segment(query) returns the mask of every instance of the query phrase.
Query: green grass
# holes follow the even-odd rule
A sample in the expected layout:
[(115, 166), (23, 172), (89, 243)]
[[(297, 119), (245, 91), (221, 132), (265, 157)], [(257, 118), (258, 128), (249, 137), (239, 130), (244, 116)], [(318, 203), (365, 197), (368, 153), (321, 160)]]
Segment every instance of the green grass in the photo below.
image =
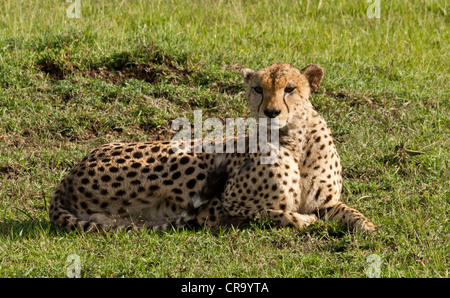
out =
[[(65, 277), (69, 264), (66, 257), (77, 253), (81, 259), (81, 276), (89, 277), (366, 277), (367, 257), (373, 253), (381, 257), (381, 277), (449, 277), (450, 200), (449, 183), (450, 115), (448, 6), (446, 1), (381, 1), (381, 19), (367, 18), (367, 1), (258, 1), (242, 0), (216, 1), (215, 6), (204, 0), (158, 1), (82, 1), (81, 19), (67, 19), (66, 10), (70, 4), (63, 1), (22, 1), (4, 0), (0, 8), (0, 277)], [(62, 232), (48, 222), (47, 213), (49, 199), (59, 182), (86, 153), (106, 142), (170, 138), (170, 120), (180, 117), (192, 118), (194, 109), (202, 109), (204, 117), (250, 117), (243, 95), (243, 83), (237, 70), (242, 67), (260, 68), (276, 62), (288, 62), (300, 67), (314, 62), (324, 67), (325, 75), (319, 91), (311, 100), (332, 129), (343, 164), (343, 201), (361, 211), (380, 227), (374, 235), (355, 235), (331, 223), (320, 221), (301, 231), (258, 222), (239, 229), (217, 232), (200, 229), (189, 229), (159, 233), (148, 232), (82, 235)]]

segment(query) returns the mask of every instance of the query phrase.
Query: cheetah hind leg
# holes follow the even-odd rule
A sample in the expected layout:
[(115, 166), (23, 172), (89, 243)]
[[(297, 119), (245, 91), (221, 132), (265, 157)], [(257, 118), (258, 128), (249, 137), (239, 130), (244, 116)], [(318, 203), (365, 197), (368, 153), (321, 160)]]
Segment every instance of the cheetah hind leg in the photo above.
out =
[(183, 212), (183, 213), (177, 216), (155, 220), (148, 220), (144, 222), (142, 226), (150, 230), (157, 231), (166, 231), (170, 229), (171, 228), (182, 228), (189, 224), (196, 216), (193, 214), (188, 214), (188, 212)]
[(210, 204), (210, 200), (202, 194), (202, 196), (195, 195), (192, 197), (192, 201), (189, 205), (186, 211), (182, 212), (181, 214), (170, 217), (159, 219), (153, 220), (144, 220), (143, 226), (150, 230), (159, 231), (166, 231), (170, 228), (182, 228), (191, 223), (198, 223), (199, 219), (199, 215), (201, 211), (205, 209), (205, 204), (207, 207), (209, 202)]
[(371, 232), (375, 231), (376, 226), (360, 212), (358, 210), (351, 208), (342, 202), (338, 202), (337, 204), (331, 207), (324, 209), (319, 210), (319, 217), (325, 220), (330, 220), (337, 221), (339, 224), (344, 225), (356, 230), (358, 232)]
[(305, 228), (310, 224), (318, 219), (315, 214), (301, 214), (297, 212), (272, 209), (267, 209), (253, 217), (256, 218), (263, 218), (261, 219), (267, 218), (273, 221), (282, 226), (292, 226), (298, 228)]
[(228, 217), (224, 216), (224, 212), (219, 208), (210, 207), (202, 210), (197, 213), (192, 213), (184, 212), (177, 216), (155, 220), (148, 220), (144, 222), (143, 226), (149, 229), (156, 231), (166, 231), (170, 228), (182, 228), (190, 224), (201, 226), (215, 230), (217, 230), (221, 227), (230, 224), (236, 223), (236, 221), (227, 221)]
[[(142, 221), (138, 220), (136, 222), (132, 222), (114, 223), (115, 224), (107, 223), (102, 223), (94, 221), (86, 221), (87, 225), (83, 227), (83, 232), (103, 232), (120, 231), (124, 230), (129, 231), (138, 231), (143, 229), (144, 227), (149, 230), (158, 231), (167, 231), (171, 228), (175, 229), (184, 227), (192, 221), (195, 217), (195, 215), (189, 214), (186, 211), (181, 214), (176, 216), (166, 218)], [(80, 222), (80, 226), (81, 224), (84, 222)]]

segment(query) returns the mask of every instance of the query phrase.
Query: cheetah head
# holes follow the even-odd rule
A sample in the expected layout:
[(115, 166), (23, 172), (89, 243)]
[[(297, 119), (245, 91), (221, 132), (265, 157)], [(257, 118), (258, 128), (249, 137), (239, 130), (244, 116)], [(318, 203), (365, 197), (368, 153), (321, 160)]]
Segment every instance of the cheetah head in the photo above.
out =
[(274, 64), (266, 68), (256, 71), (246, 68), (242, 69), (241, 73), (247, 84), (246, 94), (252, 113), (255, 118), (274, 118), (278, 119), (280, 128), (291, 122), (296, 115), (295, 112), (300, 106), (311, 105), (309, 98), (311, 94), (317, 90), (323, 76), (323, 71), (321, 67), (315, 64), (311, 64), (300, 70), (288, 64)]

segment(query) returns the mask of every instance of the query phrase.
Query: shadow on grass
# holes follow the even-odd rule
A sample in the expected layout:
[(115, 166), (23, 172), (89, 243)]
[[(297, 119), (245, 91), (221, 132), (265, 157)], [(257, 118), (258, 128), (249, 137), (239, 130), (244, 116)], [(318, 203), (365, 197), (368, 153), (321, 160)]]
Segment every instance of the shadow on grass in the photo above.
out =
[(54, 236), (61, 235), (61, 230), (55, 226), (48, 220), (37, 219), (20, 220), (9, 219), (0, 221), (0, 238), (8, 238), (12, 240), (25, 237), (28, 238), (35, 238), (42, 237), (42, 235), (50, 236)]
[[(77, 234), (82, 235), (83, 233), (74, 231), (68, 232), (56, 226), (49, 221), (44, 219), (33, 219), (23, 220), (8, 219), (0, 221), (0, 238), (12, 240), (17, 240), (23, 238), (33, 239), (45, 237), (62, 237)], [(209, 228), (196, 225), (190, 225), (182, 228), (195, 233), (208, 233), (213, 236), (218, 237), (231, 233), (236, 230), (248, 230), (257, 232), (269, 230), (275, 232), (279, 229), (286, 229), (266, 220), (254, 220), (224, 225), (217, 228)], [(292, 228), (292, 233), (301, 238), (306, 235), (320, 238), (324, 237), (329, 238), (340, 239), (351, 233), (347, 228), (332, 222), (325, 222), (320, 220), (302, 229)], [(156, 235), (161, 234), (172, 234), (181, 231), (181, 229), (170, 228), (166, 231), (153, 231), (145, 228), (135, 233), (152, 233)], [(97, 233), (100, 237), (105, 234), (126, 233), (134, 233), (132, 232), (123, 230), (113, 232)]]
[(291, 229), (292, 233), (300, 237), (307, 235), (314, 237), (326, 237), (338, 239), (343, 238), (347, 235), (353, 233), (349, 229), (334, 222), (319, 220), (302, 229), (291, 227), (290, 228), (282, 227), (269, 220), (254, 219), (254, 220), (239, 222), (234, 221), (221, 226), (218, 228), (211, 229), (206, 227), (192, 226), (188, 229), (195, 231), (207, 231), (213, 235), (218, 236), (237, 230), (252, 230), (256, 232), (259, 231), (271, 231), (275, 232), (282, 229)]

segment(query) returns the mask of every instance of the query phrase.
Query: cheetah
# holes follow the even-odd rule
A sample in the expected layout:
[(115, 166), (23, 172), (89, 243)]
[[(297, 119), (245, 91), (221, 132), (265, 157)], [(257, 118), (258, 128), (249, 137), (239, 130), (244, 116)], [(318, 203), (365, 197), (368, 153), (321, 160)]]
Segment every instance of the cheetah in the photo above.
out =
[[(278, 161), (267, 165), (261, 164), (256, 155), (248, 154), (243, 157), (248, 164), (237, 169), (232, 166), (223, 167), (222, 171), (229, 174), (225, 187), (220, 200), (227, 215), (233, 218), (250, 219), (257, 217), (266, 217), (284, 226), (305, 227), (319, 218), (336, 221), (360, 232), (373, 232), (376, 226), (367, 219), (363, 214), (340, 201), (342, 186), (341, 166), (340, 159), (332, 138), (331, 131), (323, 118), (314, 109), (309, 99), (318, 89), (323, 76), (323, 70), (319, 65), (311, 64), (300, 70), (288, 64), (275, 64), (259, 71), (248, 69), (241, 69), (242, 75), (247, 84), (246, 95), (252, 113), (255, 118), (276, 118), (279, 122), (279, 144)], [(228, 166), (233, 159), (238, 165), (243, 163), (239, 156), (229, 156)]]
[[(247, 85), (246, 96), (253, 116), (257, 119), (277, 119), (279, 126), (279, 146), (274, 163), (263, 163), (261, 158), (268, 155), (260, 151), (249, 153), (247, 141), (245, 153), (198, 153), (194, 150), (174, 150), (172, 142), (168, 141), (106, 144), (88, 154), (63, 180), (52, 197), (49, 208), (49, 215), (52, 222), (63, 229), (70, 230), (94, 231), (124, 228), (140, 229), (144, 227), (156, 229), (166, 229), (170, 226), (179, 227), (192, 223), (213, 228), (227, 222), (238, 222), (256, 218), (267, 218), (282, 226), (305, 227), (319, 218), (336, 221), (358, 231), (372, 232), (376, 227), (363, 214), (339, 201), (342, 185), (340, 160), (332, 139), (331, 132), (325, 121), (313, 108), (309, 100), (312, 93), (316, 92), (323, 77), (323, 71), (320, 66), (312, 64), (300, 70), (288, 64), (275, 64), (261, 70), (242, 69), (241, 73)], [(182, 146), (193, 149), (195, 140)]]
[[(215, 160), (213, 154), (199, 154), (180, 152), (175, 153), (170, 141), (151, 142), (117, 143), (106, 144), (94, 150), (69, 172), (57, 188), (50, 201), (49, 210), (50, 221), (66, 231), (77, 230), (85, 232), (148, 228), (166, 230), (169, 226), (180, 227), (195, 219), (197, 210), (207, 201), (201, 199), (212, 197), (218, 184), (225, 185), (220, 180), (221, 173), (207, 172)], [(210, 216), (203, 221), (197, 221), (200, 225), (217, 226), (223, 215), (220, 206), (215, 207), (215, 201), (210, 207), (218, 217)]]

